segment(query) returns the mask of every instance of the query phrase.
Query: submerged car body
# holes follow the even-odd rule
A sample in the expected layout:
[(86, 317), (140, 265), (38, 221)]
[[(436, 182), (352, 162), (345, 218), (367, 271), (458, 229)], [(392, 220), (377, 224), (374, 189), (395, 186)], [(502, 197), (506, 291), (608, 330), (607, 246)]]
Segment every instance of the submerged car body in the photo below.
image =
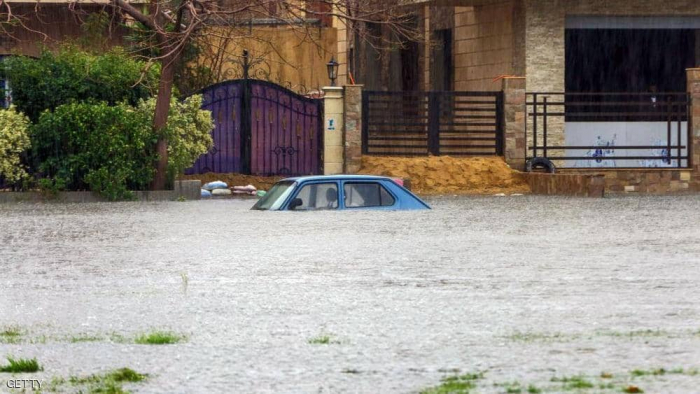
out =
[(348, 210), (363, 209), (386, 210), (407, 210), (430, 209), (428, 205), (419, 198), (390, 178), (386, 177), (362, 175), (335, 175), (333, 176), (311, 176), (288, 178), (278, 182), (253, 206), (253, 210), (293, 210), (298, 211), (321, 210)]

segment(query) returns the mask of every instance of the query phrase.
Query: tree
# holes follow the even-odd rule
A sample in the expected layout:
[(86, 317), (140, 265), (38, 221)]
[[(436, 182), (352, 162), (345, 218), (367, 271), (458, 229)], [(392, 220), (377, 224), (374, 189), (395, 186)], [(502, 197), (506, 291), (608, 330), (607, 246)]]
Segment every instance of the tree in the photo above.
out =
[[(410, 1), (402, 0), (181, 0), (152, 0), (142, 8), (136, 3), (125, 0), (107, 0), (113, 16), (143, 31), (143, 40), (149, 51), (149, 61), (160, 63), (160, 74), (152, 127), (158, 135), (156, 175), (152, 185), (152, 189), (164, 189), (167, 179), (168, 143), (165, 128), (167, 124), (175, 73), (184, 51), (193, 41), (225, 35), (229, 39), (249, 35), (253, 20), (262, 20), (297, 30), (299, 34), (308, 36), (309, 31), (325, 21), (335, 18), (360, 37), (364, 37), (368, 34), (363, 24), (372, 23), (392, 32), (387, 36), (412, 39), (420, 34), (409, 22), (413, 15)], [(11, 4), (0, 0), (0, 19), (10, 21), (17, 16), (12, 13)], [(81, 1), (70, 0), (66, 5), (79, 14)], [(27, 26), (23, 22), (17, 26)], [(229, 54), (237, 57), (241, 54)]]

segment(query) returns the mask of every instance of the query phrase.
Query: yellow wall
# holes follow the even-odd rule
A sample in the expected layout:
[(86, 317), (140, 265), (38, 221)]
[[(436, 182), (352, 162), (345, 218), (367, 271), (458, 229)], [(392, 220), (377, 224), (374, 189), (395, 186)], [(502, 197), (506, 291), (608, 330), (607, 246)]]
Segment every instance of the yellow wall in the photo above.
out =
[[(305, 30), (288, 27), (259, 27), (253, 26), (253, 34), (236, 34), (227, 40), (223, 38), (225, 31), (212, 29), (209, 39), (211, 50), (200, 58), (200, 62), (214, 69), (217, 75), (218, 82), (229, 79), (239, 78), (241, 74), (241, 55), (244, 48), (249, 51), (252, 66), (250, 74), (252, 78), (269, 79), (273, 82), (289, 87), (296, 91), (312, 90), (329, 85), (326, 64), (335, 53), (336, 47), (337, 33), (335, 28), (314, 28)], [(208, 63), (215, 56), (216, 48), (225, 48), (218, 66), (213, 67)]]

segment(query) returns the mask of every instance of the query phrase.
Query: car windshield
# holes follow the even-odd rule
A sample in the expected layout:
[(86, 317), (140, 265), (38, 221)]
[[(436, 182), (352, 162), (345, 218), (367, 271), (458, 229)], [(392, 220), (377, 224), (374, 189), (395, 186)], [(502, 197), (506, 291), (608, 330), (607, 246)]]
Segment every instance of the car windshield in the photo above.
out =
[(272, 186), (273, 187), (251, 208), (257, 210), (277, 210), (286, 199), (293, 189), (295, 182), (291, 181), (281, 181)]

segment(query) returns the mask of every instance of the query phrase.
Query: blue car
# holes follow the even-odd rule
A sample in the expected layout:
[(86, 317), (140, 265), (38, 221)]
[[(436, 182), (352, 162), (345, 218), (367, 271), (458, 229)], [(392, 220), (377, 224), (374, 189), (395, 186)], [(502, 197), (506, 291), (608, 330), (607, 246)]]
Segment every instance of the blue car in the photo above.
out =
[(308, 176), (284, 179), (278, 182), (253, 206), (253, 210), (285, 210), (296, 211), (329, 210), (380, 209), (385, 210), (406, 210), (431, 209), (428, 205), (419, 198), (390, 178), (377, 176), (355, 175), (338, 175), (334, 176)]

